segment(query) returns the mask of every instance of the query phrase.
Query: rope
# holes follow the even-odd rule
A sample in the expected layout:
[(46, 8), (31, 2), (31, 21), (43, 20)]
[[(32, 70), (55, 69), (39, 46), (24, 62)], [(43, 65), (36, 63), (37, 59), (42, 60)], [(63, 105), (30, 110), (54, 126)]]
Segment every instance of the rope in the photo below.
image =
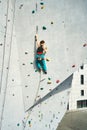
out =
[[(10, 60), (11, 54), (12, 45), (13, 31), (14, 22), (15, 14), (15, 6), (16, 0), (14, 1), (14, 5), (13, 10), (14, 8), (13, 13), (12, 25), (11, 36), (10, 44), (9, 55), (8, 64), (8, 68), (6, 78), (6, 84), (4, 92), (4, 95), (3, 99), (4, 97), (2, 107), (1, 116), (0, 129), (1, 130), (2, 126), (2, 122), (3, 118), (4, 109), (6, 97), (7, 85), (8, 81), (8, 77), (10, 64)], [(9, 0), (8, 0), (8, 4), (9, 4)]]

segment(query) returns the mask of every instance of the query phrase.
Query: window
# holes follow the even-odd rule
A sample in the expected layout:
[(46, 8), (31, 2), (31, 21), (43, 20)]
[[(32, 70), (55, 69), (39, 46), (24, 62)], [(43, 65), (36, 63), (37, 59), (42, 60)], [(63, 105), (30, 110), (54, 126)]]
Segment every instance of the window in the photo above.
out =
[(84, 96), (84, 90), (81, 90), (81, 96)]
[(81, 83), (83, 86), (84, 82), (84, 75), (81, 75), (80, 79), (81, 77)]
[(87, 100), (81, 100), (77, 101), (77, 108), (80, 108), (87, 107)]
[(83, 64), (81, 67), (80, 65), (80, 69), (84, 69), (84, 68)]

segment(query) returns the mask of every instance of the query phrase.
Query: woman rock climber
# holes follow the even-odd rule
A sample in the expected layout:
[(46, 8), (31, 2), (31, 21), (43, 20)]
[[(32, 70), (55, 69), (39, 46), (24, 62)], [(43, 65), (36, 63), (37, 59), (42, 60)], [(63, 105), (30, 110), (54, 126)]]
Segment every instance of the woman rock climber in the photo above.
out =
[(47, 68), (46, 64), (45, 55), (47, 51), (47, 47), (44, 40), (40, 40), (42, 41), (38, 42), (38, 37), (36, 34), (35, 38), (36, 44), (36, 65), (39, 71), (40, 72), (41, 72), (41, 68), (46, 75), (47, 73)]

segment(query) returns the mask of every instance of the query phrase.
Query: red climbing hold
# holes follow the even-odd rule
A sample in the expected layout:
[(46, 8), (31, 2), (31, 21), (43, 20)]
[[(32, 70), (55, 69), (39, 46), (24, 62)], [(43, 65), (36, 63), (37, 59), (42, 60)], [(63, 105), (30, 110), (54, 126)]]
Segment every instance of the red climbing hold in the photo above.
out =
[(56, 80), (56, 83), (59, 83), (60, 81), (61, 80)]
[(87, 45), (87, 44), (84, 44), (83, 47), (86, 47)]
[(72, 68), (76, 67), (74, 66), (76, 65), (72, 65)]

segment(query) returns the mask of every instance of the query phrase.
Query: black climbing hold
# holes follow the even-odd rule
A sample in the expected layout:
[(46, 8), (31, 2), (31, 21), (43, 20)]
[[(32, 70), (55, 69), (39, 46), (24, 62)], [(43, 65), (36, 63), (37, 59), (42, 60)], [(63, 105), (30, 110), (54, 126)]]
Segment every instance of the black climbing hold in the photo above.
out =
[(23, 5), (22, 3), (19, 8), (20, 10), (23, 6)]
[(51, 23), (52, 24), (53, 24), (52, 20)]
[(29, 52), (25, 52), (26, 56), (28, 53)]
[(27, 76), (29, 77), (31, 75), (28, 74)]
[(40, 90), (43, 90), (45, 88), (40, 88)]
[(33, 15), (35, 12), (35, 10), (33, 10), (32, 13)]
[(44, 26), (41, 28), (44, 30), (48, 29)]
[(26, 97), (29, 98), (29, 96)]
[(25, 85), (26, 88), (29, 86)]
[(26, 63), (21, 64), (24, 66), (25, 64)]
[(11, 95), (14, 96), (15, 96), (15, 94)]
[(33, 62), (30, 62), (30, 64), (33, 64)]
[(2, 44), (1, 42), (0, 46), (4, 45)]
[(10, 22), (9, 18), (8, 21), (9, 22)]

